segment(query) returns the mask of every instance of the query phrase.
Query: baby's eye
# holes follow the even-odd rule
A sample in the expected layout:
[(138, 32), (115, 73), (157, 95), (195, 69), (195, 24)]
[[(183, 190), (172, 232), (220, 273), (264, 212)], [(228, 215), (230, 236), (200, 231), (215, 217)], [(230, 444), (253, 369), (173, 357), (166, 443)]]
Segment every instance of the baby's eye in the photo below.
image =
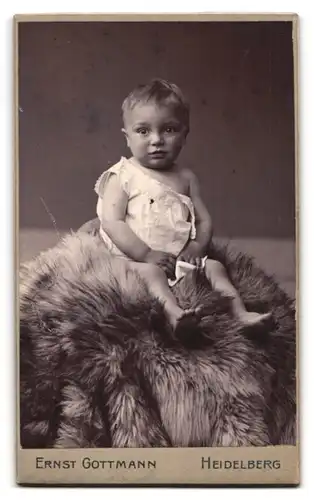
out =
[(172, 126), (168, 126), (167, 128), (166, 126), (165, 132), (168, 133), (174, 133), (176, 132), (176, 128)]
[(144, 127), (139, 128), (137, 129), (137, 133), (141, 135), (147, 135), (148, 133), (148, 129)]

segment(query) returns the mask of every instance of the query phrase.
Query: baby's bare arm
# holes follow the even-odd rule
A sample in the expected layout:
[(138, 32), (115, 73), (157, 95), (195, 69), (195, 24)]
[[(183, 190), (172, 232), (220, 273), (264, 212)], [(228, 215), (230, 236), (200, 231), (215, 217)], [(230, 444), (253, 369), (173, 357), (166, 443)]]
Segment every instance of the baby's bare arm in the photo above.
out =
[(196, 219), (196, 241), (204, 251), (206, 249), (211, 240), (213, 231), (212, 222), (210, 215), (201, 197), (199, 183), (197, 178), (193, 172), (188, 171), (190, 191), (190, 196), (194, 206)]
[(125, 222), (128, 199), (127, 194), (124, 192), (119, 183), (116, 175), (110, 175), (103, 194), (102, 200), (101, 223), (102, 227), (117, 247), (124, 253), (133, 260), (138, 261), (144, 261), (150, 249), (130, 228)]

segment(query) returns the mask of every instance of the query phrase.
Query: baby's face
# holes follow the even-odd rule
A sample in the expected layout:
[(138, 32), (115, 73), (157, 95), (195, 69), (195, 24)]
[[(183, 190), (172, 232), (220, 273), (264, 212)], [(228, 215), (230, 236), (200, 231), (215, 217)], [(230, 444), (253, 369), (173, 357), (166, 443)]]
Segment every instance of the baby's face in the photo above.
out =
[(138, 104), (131, 110), (126, 113), (125, 120), (125, 127), (123, 130), (126, 136), (128, 146), (131, 150), (134, 157), (145, 167), (159, 170), (170, 168), (180, 152), (185, 142), (186, 136), (186, 128), (180, 120), (176, 111), (172, 106), (163, 106), (152, 103), (145, 103), (143, 104)]

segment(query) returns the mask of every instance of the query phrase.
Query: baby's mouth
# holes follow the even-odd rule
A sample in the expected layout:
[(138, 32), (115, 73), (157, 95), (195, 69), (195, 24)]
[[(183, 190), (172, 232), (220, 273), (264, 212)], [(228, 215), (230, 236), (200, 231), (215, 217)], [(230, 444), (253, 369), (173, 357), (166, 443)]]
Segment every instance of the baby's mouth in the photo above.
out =
[(148, 154), (151, 155), (149, 156), (161, 158), (165, 156), (166, 154), (166, 152), (165, 151), (157, 150), (155, 151), (154, 151)]

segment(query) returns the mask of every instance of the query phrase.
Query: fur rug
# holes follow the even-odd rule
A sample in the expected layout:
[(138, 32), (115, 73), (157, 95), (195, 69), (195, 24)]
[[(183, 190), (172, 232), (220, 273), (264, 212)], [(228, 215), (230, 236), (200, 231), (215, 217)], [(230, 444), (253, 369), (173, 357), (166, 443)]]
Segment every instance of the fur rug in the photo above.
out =
[(139, 276), (128, 270), (124, 262), (112, 258), (107, 254), (99, 237), (89, 234), (78, 233), (69, 235), (56, 246), (21, 267), (20, 276), (20, 417), (21, 445), (26, 448), (125, 447), (259, 446), (295, 443), (295, 314), (293, 301), (246, 255), (232, 255), (225, 249), (212, 249), (211, 254), (225, 264), (232, 280), (240, 292), (248, 308), (260, 311), (272, 310), (275, 323), (268, 329), (243, 333), (231, 313), (229, 300), (214, 292), (202, 274), (192, 273), (176, 285), (175, 292), (181, 306), (203, 304), (204, 310), (200, 336), (179, 341), (172, 338), (161, 304), (150, 296)]

